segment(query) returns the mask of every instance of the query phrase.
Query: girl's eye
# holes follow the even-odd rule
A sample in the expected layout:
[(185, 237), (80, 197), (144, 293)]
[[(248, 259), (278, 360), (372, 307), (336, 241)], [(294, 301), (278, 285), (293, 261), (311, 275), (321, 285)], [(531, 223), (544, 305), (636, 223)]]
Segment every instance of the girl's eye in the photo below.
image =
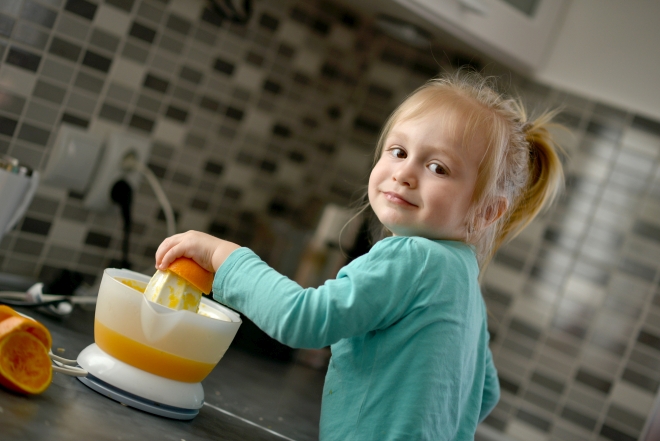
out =
[(399, 148), (392, 148), (390, 151), (391, 155), (396, 158), (402, 159), (407, 157), (407, 155), (405, 151), (403, 149)]
[(434, 173), (440, 175), (447, 175), (448, 171), (441, 165), (437, 163), (432, 163), (427, 167)]

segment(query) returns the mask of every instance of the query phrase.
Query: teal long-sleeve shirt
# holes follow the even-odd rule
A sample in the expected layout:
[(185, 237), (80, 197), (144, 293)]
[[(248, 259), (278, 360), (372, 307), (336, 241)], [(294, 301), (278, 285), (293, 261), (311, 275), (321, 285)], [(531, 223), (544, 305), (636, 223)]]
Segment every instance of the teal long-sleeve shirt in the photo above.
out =
[(489, 346), (485, 307), (478, 283), (478, 265), (472, 248), (460, 242), (430, 240), (418, 237), (390, 237), (377, 242), (372, 249), (340, 270), (336, 278), (317, 288), (304, 288), (272, 269), (247, 248), (235, 250), (216, 273), (213, 286), (214, 298), (243, 313), (265, 332), (282, 343), (296, 348), (320, 348), (330, 345), (332, 354), (323, 390), (320, 435), (322, 441), (411, 440), (456, 441), (473, 440), (477, 424), (489, 414), (499, 399), (499, 385)]

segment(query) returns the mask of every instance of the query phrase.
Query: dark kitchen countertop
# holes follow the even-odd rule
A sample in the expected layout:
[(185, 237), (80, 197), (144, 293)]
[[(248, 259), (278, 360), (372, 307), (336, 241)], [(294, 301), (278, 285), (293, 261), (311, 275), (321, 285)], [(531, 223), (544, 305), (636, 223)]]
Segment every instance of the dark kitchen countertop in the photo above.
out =
[[(52, 385), (42, 394), (35, 396), (21, 396), (0, 388), (0, 440), (62, 440), (83, 439), (106, 440), (172, 440), (176, 441), (219, 440), (257, 440), (272, 441), (290, 439), (301, 441), (318, 440), (318, 429), (324, 373), (299, 364), (270, 360), (230, 347), (226, 354), (203, 383), (206, 403), (192, 421), (179, 421), (157, 416), (124, 406), (88, 388), (75, 378), (54, 372)], [(26, 309), (17, 309), (43, 323), (51, 332), (53, 339), (53, 352), (66, 358), (75, 359), (80, 351), (93, 342), (93, 312), (76, 307), (72, 315), (63, 321)], [(64, 353), (58, 353), (57, 348), (64, 348)]]

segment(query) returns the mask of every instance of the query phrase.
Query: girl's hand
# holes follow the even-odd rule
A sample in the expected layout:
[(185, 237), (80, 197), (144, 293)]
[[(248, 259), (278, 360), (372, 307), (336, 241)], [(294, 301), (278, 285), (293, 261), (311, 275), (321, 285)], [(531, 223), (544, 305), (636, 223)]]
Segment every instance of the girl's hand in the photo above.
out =
[(198, 231), (187, 231), (189, 232), (174, 235), (164, 240), (156, 251), (156, 268), (160, 270), (166, 269), (178, 257), (187, 257), (192, 259), (202, 267), (211, 272), (216, 272), (232, 251), (233, 251), (241, 246), (212, 236)]

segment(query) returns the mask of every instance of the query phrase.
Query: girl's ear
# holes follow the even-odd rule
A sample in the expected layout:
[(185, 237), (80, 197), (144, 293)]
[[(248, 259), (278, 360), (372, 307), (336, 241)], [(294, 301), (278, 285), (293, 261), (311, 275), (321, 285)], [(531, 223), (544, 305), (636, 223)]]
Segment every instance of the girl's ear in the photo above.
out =
[(499, 196), (494, 201), (487, 205), (484, 210), (480, 211), (480, 215), (483, 221), (483, 228), (487, 227), (502, 217), (507, 210), (509, 203), (505, 197)]

